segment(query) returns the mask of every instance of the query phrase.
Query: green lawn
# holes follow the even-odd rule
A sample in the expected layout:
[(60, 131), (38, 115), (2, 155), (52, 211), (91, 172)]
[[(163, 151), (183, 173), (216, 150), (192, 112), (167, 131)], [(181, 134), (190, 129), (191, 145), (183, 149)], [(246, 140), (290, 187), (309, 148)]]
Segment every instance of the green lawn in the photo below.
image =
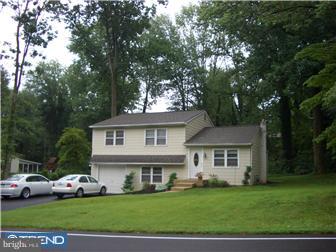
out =
[(146, 195), (134, 195), (95, 197), (61, 200), (43, 205), (10, 211), (2, 212), (2, 227), (21, 227), (97, 231), (134, 232), (163, 233), (210, 233), (214, 234), (233, 233), (336, 233), (336, 177), (334, 173), (323, 176), (281, 176), (272, 178), (272, 183), (266, 186), (235, 187), (219, 189), (194, 189), (179, 193), (162, 193)]

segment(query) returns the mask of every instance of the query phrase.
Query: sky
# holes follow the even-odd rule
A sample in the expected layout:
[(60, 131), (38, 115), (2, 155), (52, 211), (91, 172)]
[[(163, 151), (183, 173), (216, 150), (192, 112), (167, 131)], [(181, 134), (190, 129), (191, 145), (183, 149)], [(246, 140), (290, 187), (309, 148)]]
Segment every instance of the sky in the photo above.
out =
[[(53, 40), (49, 43), (47, 48), (42, 50), (43, 55), (46, 57), (46, 61), (55, 60), (61, 64), (65, 66), (69, 66), (76, 57), (75, 55), (70, 52), (67, 48), (69, 44), (70, 32), (66, 30), (63, 24), (59, 23), (54, 23), (54, 29), (58, 31), (58, 37)], [(15, 44), (15, 22), (11, 17), (12, 13), (8, 9), (4, 8), (0, 10), (0, 26), (1, 24), (0, 40), (1, 52), (2, 50), (4, 40), (13, 44)], [(197, 0), (169, 0), (168, 5), (166, 6), (159, 5), (157, 9), (157, 15), (164, 14), (169, 16), (173, 19), (175, 15), (181, 10), (183, 6), (187, 6), (193, 3), (197, 3)], [(169, 105), (169, 102), (166, 97), (162, 97), (158, 99), (158, 103), (154, 105), (147, 111), (154, 112), (166, 111), (166, 109)], [(6, 70), (12, 73), (14, 70), (14, 65), (13, 60), (1, 60), (0, 64), (4, 66)], [(32, 61), (33, 67), (42, 59), (35, 59)], [(157, 1), (155, 0), (146, 0), (146, 4), (150, 5), (152, 3)]]

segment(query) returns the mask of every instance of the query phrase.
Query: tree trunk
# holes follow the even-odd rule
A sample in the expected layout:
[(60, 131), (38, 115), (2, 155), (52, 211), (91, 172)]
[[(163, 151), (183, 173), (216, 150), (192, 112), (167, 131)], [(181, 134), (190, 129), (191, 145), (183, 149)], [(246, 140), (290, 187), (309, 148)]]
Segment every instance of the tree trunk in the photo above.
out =
[(2, 173), (3, 177), (6, 178), (9, 176), (10, 172), (10, 165), (13, 153), (14, 153), (14, 142), (15, 136), (14, 138), (15, 130), (15, 119), (16, 107), (17, 95), (18, 91), (15, 87), (14, 89), (11, 96), (11, 104), (8, 123), (7, 128), (7, 134), (6, 145), (4, 149), (4, 163)]
[(221, 98), (219, 94), (217, 97), (217, 102), (218, 100), (217, 104), (216, 115), (215, 120), (215, 124), (216, 126), (220, 126), (221, 122), (220, 121), (220, 117), (219, 117), (221, 109)]
[(148, 100), (149, 90), (148, 86), (150, 85), (146, 85), (146, 90), (144, 102), (143, 106), (142, 113), (146, 113), (146, 111), (148, 104)]
[(111, 75), (112, 79), (111, 84), (111, 117), (113, 117), (117, 116), (117, 69), (116, 64), (116, 60), (115, 56), (112, 60), (111, 58)]
[(283, 156), (286, 162), (287, 170), (289, 172), (293, 172), (294, 170), (292, 160), (293, 156), (292, 143), (292, 134), (291, 117), (291, 113), (288, 96), (283, 93), (283, 89), (280, 92), (280, 103), (279, 101), (280, 108), (279, 115), (280, 113), (281, 134), (282, 138), (282, 142)]
[[(320, 142), (317, 142), (313, 140), (313, 145), (314, 163), (315, 173), (325, 173), (326, 171), (325, 167), (324, 154), (326, 150), (325, 142), (324, 141)], [(315, 140), (322, 132), (323, 130), (323, 113), (320, 105), (319, 105), (314, 108), (313, 113), (313, 136)]]

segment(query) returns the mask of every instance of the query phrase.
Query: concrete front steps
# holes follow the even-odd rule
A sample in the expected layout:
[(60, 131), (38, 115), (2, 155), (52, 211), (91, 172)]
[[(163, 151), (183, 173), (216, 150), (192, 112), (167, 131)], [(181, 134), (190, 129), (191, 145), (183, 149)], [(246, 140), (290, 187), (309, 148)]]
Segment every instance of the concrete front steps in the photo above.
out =
[(198, 179), (185, 179), (183, 180), (176, 180), (174, 181), (174, 185), (171, 189), (171, 192), (177, 192), (184, 191), (192, 188), (197, 185)]

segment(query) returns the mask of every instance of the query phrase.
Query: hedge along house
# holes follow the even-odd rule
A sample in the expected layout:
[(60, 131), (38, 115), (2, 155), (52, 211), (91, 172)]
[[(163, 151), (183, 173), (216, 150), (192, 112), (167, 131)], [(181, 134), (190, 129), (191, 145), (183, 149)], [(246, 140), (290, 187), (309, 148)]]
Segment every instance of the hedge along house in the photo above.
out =
[(266, 127), (264, 120), (260, 125), (247, 126), (215, 127), (205, 111), (183, 111), (179, 112), (171, 112), (136, 114), (123, 114), (90, 126), (93, 130), (92, 141), (91, 174), (107, 185), (109, 193), (120, 193), (126, 174), (135, 171), (134, 185), (136, 190), (140, 190), (145, 182), (156, 184), (166, 184), (171, 173), (176, 172), (178, 179), (194, 179), (198, 172), (202, 172), (205, 179), (215, 175), (220, 179), (226, 180), (232, 185), (241, 185), (247, 165), (252, 167), (250, 184), (254, 184), (258, 182), (265, 183), (267, 174)]

